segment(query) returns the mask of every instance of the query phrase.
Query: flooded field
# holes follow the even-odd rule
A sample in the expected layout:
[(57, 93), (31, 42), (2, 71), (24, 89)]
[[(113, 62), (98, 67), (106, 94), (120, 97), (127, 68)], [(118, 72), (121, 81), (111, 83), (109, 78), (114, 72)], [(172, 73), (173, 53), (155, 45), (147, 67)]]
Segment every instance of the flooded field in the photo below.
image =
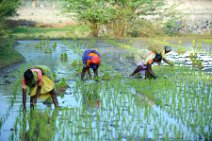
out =
[[(155, 80), (144, 80), (140, 75), (130, 79), (129, 75), (136, 67), (133, 57), (133, 53), (138, 50), (145, 50), (149, 43), (145, 40), (77, 40), (23, 40), (17, 41), (15, 48), (25, 57), (26, 61), (19, 65), (0, 71), (0, 105), (1, 109), (0, 116), (0, 140), (4, 141), (9, 140), (49, 140), (54, 141), (61, 140), (212, 140), (212, 44), (206, 40), (197, 41), (195, 40), (176, 40), (156, 41), (162, 44), (172, 46), (173, 51), (167, 54), (167, 58), (174, 62), (175, 66), (172, 67), (162, 63), (162, 66), (154, 65), (153, 69), (159, 79)], [(29, 95), (27, 101), (27, 110), (23, 113), (22, 106), (22, 97), (21, 84), (22, 73), (26, 68), (37, 64), (41, 64), (49, 66), (54, 74), (54, 78), (57, 85), (56, 88), (60, 107), (56, 109), (49, 99), (45, 101), (38, 101), (35, 110), (30, 112), (29, 105)], [(79, 80), (82, 67), (81, 58), (83, 51), (88, 48), (92, 48), (96, 49), (100, 52), (102, 59), (102, 63), (99, 69), (99, 81), (89, 80), (87, 76), (84, 81)]]

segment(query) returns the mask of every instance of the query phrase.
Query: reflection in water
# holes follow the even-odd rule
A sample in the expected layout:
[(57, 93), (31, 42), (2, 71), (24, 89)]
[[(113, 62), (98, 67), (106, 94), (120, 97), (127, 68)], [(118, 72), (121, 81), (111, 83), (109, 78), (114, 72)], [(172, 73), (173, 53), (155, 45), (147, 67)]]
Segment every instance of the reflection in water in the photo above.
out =
[(82, 105), (84, 109), (88, 109), (97, 108), (97, 110), (100, 106), (100, 99), (99, 95), (100, 91), (99, 92), (98, 82), (93, 82), (95, 83), (86, 84), (83, 86), (81, 87), (84, 87), (82, 93), (82, 99), (83, 105)]
[(54, 111), (41, 111), (31, 110), (31, 111), (27, 113), (23, 113), (23, 120), (21, 123), (22, 126), (20, 127), (22, 128), (20, 131), (20, 139), (26, 141), (36, 141), (34, 140), (41, 141), (49, 141), (53, 139), (57, 129), (56, 126), (56, 122), (58, 110), (56, 109), (52, 110)]

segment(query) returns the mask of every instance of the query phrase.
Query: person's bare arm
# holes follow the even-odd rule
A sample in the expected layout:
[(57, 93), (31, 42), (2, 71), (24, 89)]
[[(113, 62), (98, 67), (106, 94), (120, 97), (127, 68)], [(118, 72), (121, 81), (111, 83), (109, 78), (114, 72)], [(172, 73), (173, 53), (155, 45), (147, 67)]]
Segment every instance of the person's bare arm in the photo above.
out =
[(173, 63), (172, 63), (168, 60), (165, 58), (163, 58), (163, 61), (171, 66), (173, 66)]

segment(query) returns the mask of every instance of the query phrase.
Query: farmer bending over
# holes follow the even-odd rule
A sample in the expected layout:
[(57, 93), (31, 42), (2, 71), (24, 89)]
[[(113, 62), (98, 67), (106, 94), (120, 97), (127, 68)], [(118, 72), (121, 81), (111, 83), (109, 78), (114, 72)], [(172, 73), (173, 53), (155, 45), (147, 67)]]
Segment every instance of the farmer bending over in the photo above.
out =
[(140, 73), (145, 72), (145, 79), (148, 78), (152, 78), (156, 79), (157, 78), (152, 69), (152, 67), (151, 67), (154, 62), (160, 63), (162, 59), (162, 56), (159, 54), (153, 52), (149, 52), (145, 50), (139, 53), (140, 54), (135, 54), (134, 58), (135, 62), (137, 65), (137, 67), (131, 75), (130, 73), (130, 76), (134, 76), (135, 74), (139, 72)]
[(85, 50), (83, 55), (82, 58), (83, 64), (83, 68), (81, 74), (81, 80), (83, 80), (85, 75), (86, 71), (88, 72), (90, 79), (91, 77), (90, 68), (92, 68), (94, 73), (94, 78), (98, 77), (98, 67), (100, 66), (101, 62), (100, 54), (95, 50), (94, 50), (89, 49)]
[(28, 86), (30, 90), (30, 108), (33, 108), (34, 110), (34, 107), (37, 101), (38, 97), (46, 95), (50, 95), (56, 108), (58, 106), (58, 102), (56, 94), (54, 90), (54, 86), (55, 86), (54, 82), (48, 77), (48, 73), (49, 75), (51, 71), (47, 66), (41, 65), (37, 66), (35, 66), (25, 71), (24, 74), (22, 81), (22, 92), (23, 104), (23, 108), (26, 109), (26, 86)]
[(172, 66), (173, 66), (173, 62), (172, 62), (168, 60), (167, 60), (165, 55), (170, 52), (171, 52), (172, 49), (170, 48), (172, 47), (166, 46), (157, 45), (153, 44), (154, 45), (150, 45), (148, 48), (148, 50), (152, 51), (152, 52), (160, 54), (162, 56), (162, 60), (166, 63)]

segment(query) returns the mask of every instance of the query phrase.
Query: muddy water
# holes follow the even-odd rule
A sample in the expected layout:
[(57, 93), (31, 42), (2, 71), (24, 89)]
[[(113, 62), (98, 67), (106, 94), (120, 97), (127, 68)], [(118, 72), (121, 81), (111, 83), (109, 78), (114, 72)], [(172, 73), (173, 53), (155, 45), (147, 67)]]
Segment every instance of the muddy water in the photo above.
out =
[[(80, 62), (82, 53), (91, 44), (93, 48), (97, 48), (102, 55), (103, 64), (113, 68), (114, 71), (119, 72), (125, 79), (132, 72), (135, 66), (132, 58), (129, 58), (129, 51), (123, 49), (107, 43), (103, 40), (96, 40), (93, 44), (91, 40), (74, 40), (66, 41), (56, 40), (48, 41), (22, 40), (17, 42), (16, 49), (25, 57), (26, 61), (22, 64), (16, 67), (12, 68), (12, 71), (1, 71), (0, 78), (0, 98), (1, 102), (0, 104), (1, 110), (0, 114), (2, 125), (0, 132), (0, 140), (9, 140), (11, 134), (14, 130), (15, 119), (18, 115), (20, 108), (22, 104), (21, 89), (19, 84), (17, 91), (14, 90), (14, 85), (21, 75), (20, 68), (26, 69), (29, 66), (40, 64), (47, 65), (52, 69), (53, 73), (57, 74), (57, 79), (66, 78), (69, 87), (62, 95), (58, 97), (59, 105), (63, 108), (73, 108), (71, 109), (83, 108), (83, 103), (87, 100), (83, 98), (83, 92), (75, 93), (76, 84), (80, 79), (79, 75), (74, 67), (71, 67), (71, 63), (76, 60)], [(134, 139), (139, 139), (138, 135), (144, 132), (148, 133), (148, 138), (153, 138), (153, 131), (155, 122), (161, 122), (157, 120), (156, 121), (153, 115), (160, 115), (160, 119), (166, 120), (166, 126), (181, 125), (177, 128), (181, 128), (182, 132), (185, 132), (185, 136), (189, 136), (196, 139), (196, 135), (184, 122), (174, 118), (170, 114), (154, 104), (151, 108), (152, 112), (149, 116), (149, 121), (144, 121), (138, 126), (141, 128), (138, 132), (134, 133)], [(137, 125), (140, 121), (139, 118), (145, 116), (145, 109), (141, 108), (135, 104), (131, 103), (135, 100), (131, 100), (127, 95), (125, 100), (117, 102), (123, 113), (126, 119), (128, 119), (127, 123), (128, 125), (130, 121), (132, 125), (129, 130), (138, 129)], [(111, 127), (110, 131), (106, 130), (101, 131), (102, 139), (106, 138), (110, 140), (117, 138), (114, 127), (118, 110), (114, 107), (113, 103), (110, 103), (114, 109), (112, 114), (109, 109), (102, 110), (102, 115), (106, 117), (113, 117), (110, 122)], [(191, 66), (191, 63), (189, 59), (190, 52), (189, 51), (182, 55), (177, 54), (175, 48), (174, 51), (168, 54), (167, 57), (178, 65), (186, 65)], [(212, 58), (210, 53), (206, 52), (203, 52), (197, 56), (203, 61), (204, 70), (210, 73), (212, 72)], [(102, 107), (107, 107), (107, 100), (112, 98), (104, 96), (114, 92), (107, 89), (102, 91), (98, 94), (101, 99)], [(131, 42), (132, 46), (139, 49), (145, 49), (147, 45), (146, 41), (136, 40)], [(127, 133), (129, 129), (119, 123), (119, 132), (123, 131), (123, 139), (127, 139)], [(60, 54), (66, 52), (68, 56), (68, 60), (65, 62), (60, 60)], [(36, 108), (39, 109), (45, 109), (50, 106), (46, 105), (39, 101)], [(51, 48), (56, 42), (57, 46), (52, 53), (45, 53), (45, 50)], [(87, 110), (94, 113), (98, 110), (98, 104), (93, 108), (88, 106)], [(190, 50), (192, 48), (192, 44), (188, 42), (182, 42), (187, 46), (186, 50)], [(207, 50), (212, 47), (212, 45), (204, 44), (203, 47)], [(14, 103), (10, 102), (14, 95), (14, 93), (17, 93)], [(134, 116), (130, 115), (127, 111), (128, 109), (136, 115)], [(42, 48), (35, 47), (42, 42), (43, 42)], [(130, 41), (120, 40), (119, 43), (127, 43)], [(101, 76), (106, 72), (101, 72), (101, 67), (99, 76)], [(135, 96), (137, 94), (131, 90), (130, 93)], [(119, 100), (124, 95), (117, 95)], [(162, 133), (158, 133), (159, 138), (163, 136)], [(27, 107), (29, 107), (29, 96), (27, 102)], [(91, 80), (86, 83), (96, 83)], [(94, 128), (98, 128), (98, 125), (94, 124)], [(159, 131), (163, 131), (163, 127), (160, 127)], [(168, 135), (175, 136), (172, 132)], [(72, 47), (66, 45), (71, 43)], [(55, 108), (51, 104), (50, 108)], [(111, 132), (108, 137), (107, 132)], [(170, 41), (174, 43), (178, 41)], [(148, 123), (147, 126), (143, 124)], [(9, 107), (13, 104), (12, 108)], [(102, 87), (100, 88), (104, 89), (106, 88)], [(148, 131), (145, 131), (147, 127)]]

